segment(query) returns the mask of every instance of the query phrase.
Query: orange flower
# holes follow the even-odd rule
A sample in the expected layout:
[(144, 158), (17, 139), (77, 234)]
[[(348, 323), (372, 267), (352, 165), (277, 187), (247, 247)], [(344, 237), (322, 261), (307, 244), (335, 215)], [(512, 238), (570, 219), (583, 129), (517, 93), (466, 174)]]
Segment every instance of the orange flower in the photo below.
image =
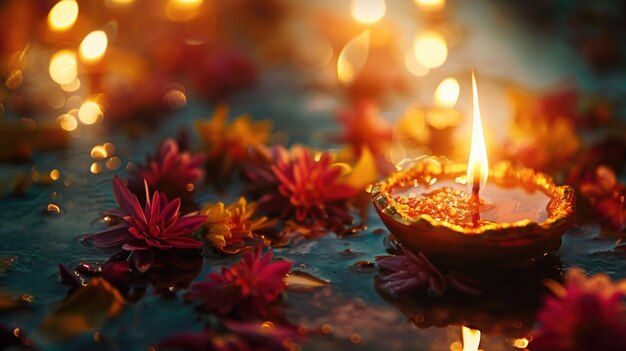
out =
[(547, 102), (531, 93), (512, 89), (509, 93), (516, 112), (515, 118), (511, 129), (510, 138), (505, 148), (505, 152), (509, 157), (518, 161), (525, 166), (544, 171), (559, 171), (568, 166), (572, 159), (581, 150), (581, 142), (575, 130), (574, 117), (565, 113), (572, 113), (573, 109), (554, 106), (556, 104)]
[(386, 152), (392, 144), (392, 127), (391, 123), (380, 116), (377, 105), (373, 101), (364, 99), (354, 103), (353, 107), (349, 110), (344, 110), (338, 114), (337, 119), (342, 126), (343, 132), (337, 139), (342, 142), (351, 146), (359, 156), (364, 148), (366, 148), (376, 155)]
[(241, 250), (240, 245), (247, 245), (256, 238), (263, 240), (263, 236), (259, 232), (263, 230), (275, 225), (276, 221), (270, 220), (266, 217), (253, 217), (257, 207), (255, 203), (248, 203), (244, 197), (240, 197), (237, 202), (226, 206), (222, 201), (205, 206), (201, 213), (207, 217), (205, 226), (208, 230), (206, 237), (216, 248), (224, 252), (231, 253), (235, 253)]
[(207, 161), (207, 168), (214, 170), (208, 173), (209, 181), (215, 183), (228, 178), (228, 176), (246, 160), (248, 148), (253, 145), (264, 144), (268, 141), (272, 128), (271, 122), (266, 120), (257, 122), (253, 121), (248, 114), (241, 115), (237, 117), (229, 124), (227, 123), (228, 113), (228, 109), (226, 105), (220, 103), (217, 107), (211, 119), (196, 121), (195, 128), (203, 144)]

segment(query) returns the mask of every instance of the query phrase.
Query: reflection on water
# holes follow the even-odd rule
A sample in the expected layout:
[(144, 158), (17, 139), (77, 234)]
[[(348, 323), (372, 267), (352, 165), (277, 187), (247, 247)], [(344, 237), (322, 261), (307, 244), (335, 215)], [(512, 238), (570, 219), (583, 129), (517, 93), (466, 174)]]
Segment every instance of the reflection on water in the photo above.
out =
[[(385, 254), (385, 244), (395, 248), (396, 243), (381, 235), (387, 231), (370, 206), (368, 229), (339, 239), (331, 235), (295, 243), (288, 247), (275, 249), (276, 255), (292, 261), (295, 267), (330, 283), (311, 292), (288, 291), (285, 295), (285, 312), (291, 321), (303, 324), (321, 336), (310, 337), (306, 350), (349, 349), (357, 347), (361, 350), (448, 350), (455, 341), (462, 348), (461, 325), (481, 330), (480, 348), (491, 351), (525, 347), (528, 343), (527, 336), (534, 323), (535, 313), (546, 291), (541, 283), (544, 278), (559, 278), (561, 266), (579, 266), (591, 273), (604, 270), (616, 278), (624, 277), (626, 265), (622, 257), (593, 253), (612, 249), (615, 239), (599, 239), (598, 228), (592, 227), (572, 231), (564, 236), (563, 246), (558, 253), (561, 259), (513, 279), (497, 276), (492, 277), (487, 285), (496, 289), (476, 298), (459, 295), (446, 296), (440, 299), (427, 296), (391, 296), (373, 287), (371, 268), (376, 256)], [(98, 263), (108, 262), (109, 255), (86, 246), (79, 240), (82, 235), (104, 228), (101, 211), (115, 206), (111, 188), (112, 170), (96, 175), (89, 172), (93, 145), (109, 142), (116, 146), (115, 154), (124, 165), (131, 161), (141, 161), (169, 131), (176, 130), (177, 125), (165, 125), (162, 134), (147, 134), (139, 141), (120, 136), (102, 138), (86, 135), (73, 141), (72, 149), (62, 152), (52, 152), (34, 160), (39, 170), (59, 169), (60, 179), (48, 185), (34, 184), (20, 197), (0, 197), (0, 257), (15, 257), (14, 261), (0, 276), (0, 284), (4, 290), (35, 297), (28, 307), (2, 314), (1, 320), (31, 336), (47, 312), (62, 301), (68, 291), (59, 281), (58, 264), (62, 263), (72, 269), (84, 262), (81, 272), (98, 273)], [(138, 301), (99, 331), (103, 340), (114, 340), (117, 349), (130, 349), (138, 344), (150, 345), (177, 331), (198, 330), (202, 325), (192, 307), (183, 303), (181, 290), (191, 281), (240, 259), (236, 256), (223, 258), (206, 257), (194, 260), (188, 269), (174, 270), (151, 277), (133, 277), (132, 284), (125, 283), (121, 274), (119, 285), (129, 301)], [(38, 339), (38, 346), (45, 350), (93, 349), (97, 343), (89, 334), (70, 345), (57, 345)], [(240, 193), (235, 184), (227, 193), (219, 195), (205, 189), (199, 191), (199, 201), (233, 201)], [(29, 176), (31, 167), (3, 166), (2, 174), (10, 175), (23, 172)], [(60, 206), (62, 216), (44, 216), (43, 211), (50, 202)], [(114, 172), (125, 177), (124, 166)], [(454, 325), (454, 333), (448, 330), (448, 325)], [(188, 121), (196, 114), (191, 112)]]

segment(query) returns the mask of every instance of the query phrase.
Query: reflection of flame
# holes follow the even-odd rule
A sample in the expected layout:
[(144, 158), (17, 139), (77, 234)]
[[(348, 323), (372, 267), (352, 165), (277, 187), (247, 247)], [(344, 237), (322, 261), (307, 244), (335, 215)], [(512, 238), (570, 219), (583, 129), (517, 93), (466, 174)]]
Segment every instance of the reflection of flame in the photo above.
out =
[(445, 6), (445, 0), (414, 0), (417, 6), (419, 6), (422, 10), (429, 11), (438, 11), (444, 8)]
[(351, 7), (353, 17), (359, 22), (368, 24), (373, 23), (381, 19), (384, 15), (386, 11), (386, 7), (385, 0), (353, 0)]
[(434, 97), (434, 101), (437, 106), (444, 108), (453, 108), (457, 102), (460, 92), (460, 88), (459, 84), (455, 78), (449, 77), (444, 80), (440, 83), (435, 91)]
[(370, 34), (368, 28), (347, 43), (339, 54), (337, 65), (337, 71), (339, 80), (344, 84), (349, 84), (353, 82), (356, 77), (364, 67), (369, 51)]
[(479, 189), (483, 189), (487, 181), (488, 173), (488, 161), (480, 111), (475, 77), (472, 71), (473, 104), (473, 117), (470, 152), (467, 170), (468, 189), (471, 194), (473, 182), (477, 179), (481, 180)]
[(432, 31), (426, 31), (421, 33), (415, 38), (414, 45), (414, 53), (417, 62), (423, 66), (429, 68), (436, 68), (442, 65), (447, 58), (448, 51), (446, 41), (438, 32)]
[(59, 84), (71, 84), (76, 78), (78, 73), (76, 56), (72, 50), (62, 50), (55, 53), (51, 58), (49, 66), (49, 74), (54, 81)]
[(102, 58), (106, 51), (108, 43), (108, 39), (106, 34), (103, 31), (99, 30), (90, 33), (84, 38), (79, 47), (79, 52), (81, 57), (83, 61), (89, 62), (93, 62), (97, 61)]
[(480, 343), (481, 334), (480, 330), (473, 329), (463, 326), (462, 327), (463, 351), (477, 351)]
[(73, 0), (62, 0), (57, 3), (50, 11), (48, 15), (48, 24), (50, 28), (54, 31), (63, 31), (68, 29), (72, 27), (76, 21), (79, 12), (79, 8), (77, 2)]

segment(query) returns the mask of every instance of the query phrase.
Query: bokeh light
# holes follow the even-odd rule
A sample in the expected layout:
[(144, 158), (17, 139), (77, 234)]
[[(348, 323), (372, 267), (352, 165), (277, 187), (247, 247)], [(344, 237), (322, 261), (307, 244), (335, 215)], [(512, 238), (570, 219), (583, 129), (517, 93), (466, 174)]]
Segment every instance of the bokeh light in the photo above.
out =
[(460, 92), (460, 88), (459, 84), (457, 80), (451, 77), (450, 77), (443, 80), (438, 86), (435, 91), (434, 96), (434, 100), (435, 104), (439, 107), (446, 108), (452, 108), (456, 105)]
[(351, 84), (361, 71), (365, 65), (369, 51), (370, 33), (368, 29), (365, 30), (347, 43), (339, 54), (337, 65), (337, 71), (339, 80), (346, 85)]
[(89, 33), (85, 38), (84, 38), (79, 47), (79, 51), (81, 59), (86, 62), (95, 62), (101, 59), (105, 53), (108, 45), (108, 39), (106, 33), (100, 30)]
[(48, 24), (50, 28), (54, 31), (63, 31), (67, 30), (73, 26), (77, 19), (79, 12), (79, 7), (76, 1), (72, 0), (61, 0), (51, 9), (48, 15)]
[(165, 12), (168, 19), (173, 21), (182, 22), (188, 21), (194, 18), (198, 13), (200, 8), (205, 0), (169, 0), (166, 6)]
[(23, 74), (21, 70), (17, 69), (11, 71), (5, 82), (5, 86), (9, 89), (16, 89), (20, 87), (22, 85), (23, 81)]
[(78, 125), (78, 123), (75, 117), (69, 114), (63, 114), (57, 118), (57, 120), (62, 129), (63, 129), (67, 131), (72, 131), (76, 129)]
[(180, 109), (186, 106), (187, 98), (184, 92), (178, 89), (173, 89), (166, 92), (163, 97), (163, 101), (164, 105), (171, 109)]
[(405, 55), (404, 62), (405, 66), (410, 73), (418, 77), (422, 77), (429, 73), (430, 69), (424, 66), (417, 62), (415, 55), (413, 50), (408, 50)]
[(70, 50), (62, 50), (55, 53), (51, 58), (49, 66), (49, 73), (52, 79), (57, 83), (62, 85), (71, 83), (76, 79), (78, 72), (77, 61), (75, 53)]
[(320, 68), (328, 64), (332, 60), (333, 54), (333, 49), (329, 42), (323, 39), (318, 39), (316, 38), (311, 40), (296, 42), (293, 51), (292, 58), (295, 65), (303, 69), (313, 69)]
[(416, 5), (422, 10), (430, 12), (442, 10), (445, 6), (446, 3), (445, 0), (414, 0)]
[(103, 145), (96, 145), (91, 149), (90, 154), (91, 158), (95, 160), (103, 159), (108, 158), (109, 154), (106, 149)]
[(351, 12), (354, 18), (358, 21), (362, 23), (369, 24), (379, 21), (384, 15), (386, 11), (386, 7), (385, 0), (353, 0), (351, 4)]
[(80, 88), (81, 84), (80, 80), (77, 78), (68, 84), (61, 84), (61, 87), (64, 91), (69, 92), (74, 92), (78, 90)]
[(101, 118), (103, 114), (100, 106), (96, 102), (90, 101), (85, 101), (81, 106), (78, 112), (78, 116), (80, 121), (85, 124), (90, 125), (95, 123)]
[(435, 31), (426, 31), (421, 33), (415, 38), (414, 47), (414, 53), (417, 62), (423, 66), (431, 69), (439, 67), (446, 61), (448, 53), (447, 45), (444, 37)]

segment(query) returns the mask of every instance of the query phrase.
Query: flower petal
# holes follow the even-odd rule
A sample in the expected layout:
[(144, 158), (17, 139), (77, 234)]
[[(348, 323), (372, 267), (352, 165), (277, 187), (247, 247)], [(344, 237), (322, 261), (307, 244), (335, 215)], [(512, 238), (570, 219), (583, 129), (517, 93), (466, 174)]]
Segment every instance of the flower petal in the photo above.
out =
[(147, 250), (133, 251), (132, 257), (134, 265), (136, 269), (143, 273), (150, 269), (154, 261), (154, 252), (151, 248)]

